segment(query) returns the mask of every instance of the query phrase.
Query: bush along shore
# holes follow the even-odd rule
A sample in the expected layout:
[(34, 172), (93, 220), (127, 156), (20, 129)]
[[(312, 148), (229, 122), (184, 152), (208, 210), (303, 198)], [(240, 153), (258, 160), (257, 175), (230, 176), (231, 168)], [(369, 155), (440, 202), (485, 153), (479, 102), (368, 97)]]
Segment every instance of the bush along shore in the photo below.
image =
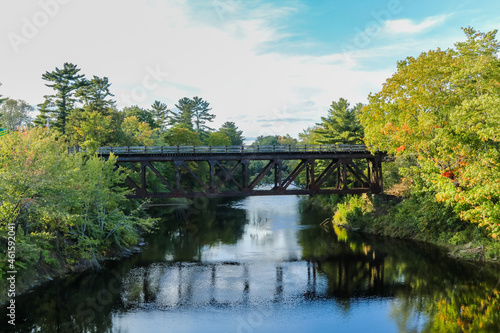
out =
[(116, 158), (111, 156), (108, 160), (104, 160), (93, 154), (68, 154), (64, 143), (58, 140), (54, 133), (44, 129), (33, 129), (28, 131), (15, 132), (3, 137), (0, 147), (0, 203), (0, 230), (2, 247), (9, 252), (0, 258), (0, 276), (2, 284), (7, 283), (6, 276), (15, 272), (17, 294), (49, 279), (69, 273), (99, 266), (99, 262), (106, 259), (121, 256), (140, 244), (142, 235), (154, 229), (155, 220), (145, 214), (139, 202), (132, 201), (125, 198), (128, 190), (122, 187), (126, 176), (115, 165)]
[[(391, 237), (423, 241), (444, 247), (451, 257), (479, 262), (500, 262), (500, 243), (491, 237), (485, 228), (461, 220), (458, 214), (451, 207), (437, 201), (433, 193), (407, 189), (404, 193), (372, 195), (368, 194), (356, 196), (334, 196), (320, 199), (316, 198), (312, 199), (317, 204), (325, 205), (332, 209), (332, 223), (351, 230)], [(394, 193), (394, 189), (390, 189), (387, 193)], [(398, 185), (398, 190), (405, 186)]]

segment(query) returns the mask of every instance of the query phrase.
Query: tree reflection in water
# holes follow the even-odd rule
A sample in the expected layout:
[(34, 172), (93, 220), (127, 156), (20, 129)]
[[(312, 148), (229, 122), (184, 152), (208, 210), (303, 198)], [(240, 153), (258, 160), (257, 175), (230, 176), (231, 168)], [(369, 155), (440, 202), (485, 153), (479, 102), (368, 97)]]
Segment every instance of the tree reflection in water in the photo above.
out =
[[(34, 292), (17, 298), (17, 313), (19, 320), (12, 332), (121, 332), (119, 320), (131, 313), (158, 310), (183, 313), (195, 309), (208, 312), (212, 309), (279, 309), (293, 307), (306, 310), (308, 304), (334, 304), (346, 317), (362, 304), (373, 302), (391, 303), (387, 319), (401, 332), (500, 332), (499, 268), (475, 265), (450, 259), (438, 248), (424, 244), (349, 232), (336, 226), (323, 228), (316, 225), (325, 219), (325, 213), (302, 206), (288, 215), (283, 213), (292, 209), (296, 204), (259, 211), (244, 206), (245, 200), (238, 202), (207, 202), (204, 209), (187, 214), (185, 209), (163, 209), (156, 212), (165, 221), (155, 235), (148, 238), (148, 247), (143, 253), (121, 261), (107, 264), (102, 270), (61, 279), (38, 289)], [(5, 317), (5, 310), (0, 314)]]

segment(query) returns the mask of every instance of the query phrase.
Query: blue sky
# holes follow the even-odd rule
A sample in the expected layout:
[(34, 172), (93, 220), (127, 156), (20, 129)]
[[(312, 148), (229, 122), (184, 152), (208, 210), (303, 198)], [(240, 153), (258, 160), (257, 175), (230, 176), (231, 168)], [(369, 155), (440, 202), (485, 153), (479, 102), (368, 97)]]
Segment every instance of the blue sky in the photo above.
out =
[(438, 47), (447, 48), (464, 38), (460, 27), (471, 26), (484, 32), (500, 28), (500, 1), (363, 0), (359, 1), (249, 0), (41, 0), (37, 1), (4, 1), (0, 3), (0, 54), (0, 94), (17, 99), (23, 99), (34, 105), (43, 101), (43, 96), (52, 93), (41, 78), (42, 74), (68, 62), (74, 63), (88, 76), (108, 77), (119, 108), (135, 104), (146, 108), (156, 100), (164, 101), (171, 109), (179, 98), (199, 96), (210, 102), (216, 117), (215, 127), (226, 121), (235, 121), (247, 137), (288, 133), (295, 136), (305, 128), (313, 125), (325, 115), (331, 102), (344, 96), (352, 103), (366, 102), (369, 93), (380, 91), (383, 82), (395, 71), (397, 61)]

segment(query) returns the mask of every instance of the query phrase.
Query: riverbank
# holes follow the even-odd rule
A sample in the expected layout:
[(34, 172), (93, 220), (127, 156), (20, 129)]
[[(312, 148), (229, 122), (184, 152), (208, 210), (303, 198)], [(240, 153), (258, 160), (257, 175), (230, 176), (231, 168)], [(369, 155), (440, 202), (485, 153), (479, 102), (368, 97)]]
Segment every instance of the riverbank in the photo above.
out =
[(452, 209), (441, 203), (436, 201), (431, 193), (420, 195), (411, 195), (400, 186), (387, 191), (391, 194), (333, 197), (320, 199), (316, 198), (312, 199), (312, 204), (328, 205), (332, 210), (332, 223), (350, 229), (372, 234), (396, 238), (417, 240), (437, 245), (446, 249), (450, 257), (477, 262), (483, 262), (500, 263), (500, 242), (490, 237), (484, 229), (476, 225), (462, 221)]
[[(142, 219), (154, 222), (155, 227), (151, 223), (147, 229), (140, 228), (135, 230), (133, 235), (135, 242), (119, 246), (114, 243), (107, 248), (100, 251), (85, 255), (80, 253), (79, 257), (74, 257), (75, 253), (68, 248), (64, 250), (57, 251), (53, 250), (43, 255), (40, 253), (40, 260), (23, 262), (23, 266), (17, 269), (15, 288), (15, 294), (18, 296), (28, 293), (32, 290), (45, 284), (51, 281), (99, 269), (108, 262), (122, 260), (142, 252), (144, 247), (149, 244), (145, 239), (153, 233), (157, 231), (159, 227), (157, 223), (161, 214), (157, 211), (151, 212), (152, 207), (162, 206), (162, 213), (171, 212), (173, 208), (183, 207), (188, 208), (191, 202), (186, 199), (179, 199), (171, 201), (169, 204), (163, 204), (145, 203), (140, 205), (142, 213)], [(9, 299), (7, 293), (2, 293), (0, 296), (0, 304), (5, 304)], [(8, 281), (1, 278), (0, 285), (1, 290), (7, 290)], [(63, 252), (74, 254), (71, 258), (62, 254)]]
[[(64, 258), (60, 258), (56, 261), (52, 261), (50, 265), (45, 262), (39, 262), (17, 271), (17, 275), (15, 287), (15, 296), (19, 296), (28, 293), (32, 290), (54, 280), (64, 278), (76, 274), (80, 274), (92, 270), (99, 269), (107, 262), (123, 259), (142, 252), (142, 248), (147, 244), (142, 237), (136, 244), (122, 249), (112, 249), (98, 258), (92, 259), (82, 259), (75, 265), (68, 264)], [(2, 293), (0, 296), (0, 304), (4, 304), (9, 301), (8, 293)], [(3, 279), (0, 283), (1, 290), (7, 290), (8, 281)]]

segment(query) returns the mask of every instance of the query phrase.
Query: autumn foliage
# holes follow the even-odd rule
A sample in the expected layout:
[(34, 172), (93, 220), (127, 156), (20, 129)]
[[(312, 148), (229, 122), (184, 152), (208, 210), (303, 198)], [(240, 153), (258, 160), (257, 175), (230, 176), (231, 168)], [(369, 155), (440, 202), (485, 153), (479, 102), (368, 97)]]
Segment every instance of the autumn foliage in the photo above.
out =
[(398, 156), (418, 156), (418, 163), (411, 174), (422, 178), (426, 183), (425, 188), (434, 192), (437, 200), (452, 206), (462, 219), (483, 226), (493, 238), (500, 237), (500, 61), (497, 55), (500, 45), (496, 39), (496, 31), (482, 33), (470, 28), (465, 28), (466, 41), (455, 44), (455, 48), (444, 50), (438, 49), (425, 52), (416, 58), (410, 57), (398, 63), (397, 72), (385, 82), (381, 92), (369, 95), (369, 104), (362, 109), (360, 119), (365, 128), (365, 143)]

